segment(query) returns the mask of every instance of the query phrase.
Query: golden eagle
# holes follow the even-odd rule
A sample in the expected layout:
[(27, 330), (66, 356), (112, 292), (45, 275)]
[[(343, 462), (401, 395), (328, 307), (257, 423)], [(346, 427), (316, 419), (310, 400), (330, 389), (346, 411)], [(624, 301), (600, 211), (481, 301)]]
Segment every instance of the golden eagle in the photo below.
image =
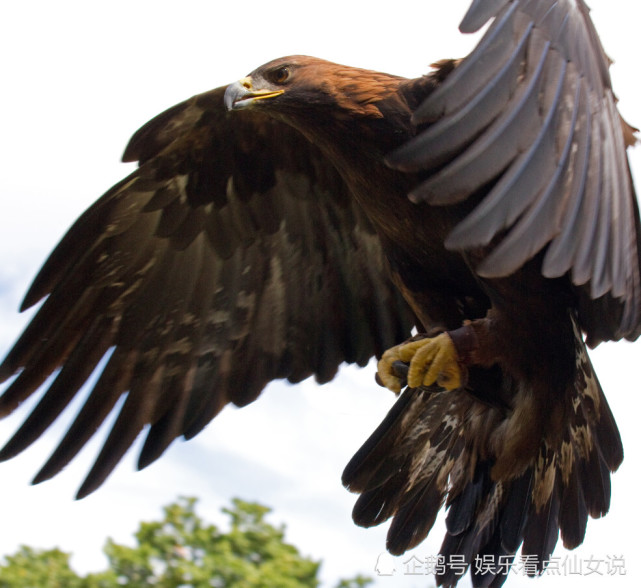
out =
[[(109, 359), (79, 415), (35, 480), (40, 482), (58, 473), (84, 445), (124, 393), (126, 398), (105, 445), (78, 494), (85, 497), (103, 482), (135, 438), (150, 424), (138, 465), (147, 466), (178, 436), (193, 437), (229, 402), (241, 406), (253, 401), (268, 382), (278, 378), (331, 380), (342, 362), (362, 364), (380, 356), (379, 380), (396, 391), (409, 384), (385, 420), (347, 466), (343, 479), (348, 489), (361, 493), (354, 510), (356, 523), (369, 526), (391, 519), (388, 550), (398, 554), (424, 540), (443, 504), (449, 508), (443, 558), (462, 557), (477, 585), (500, 586), (518, 549), (537, 561), (533, 571), (542, 571), (560, 535), (568, 548), (582, 543), (588, 515), (601, 517), (610, 507), (609, 475), (622, 461), (621, 439), (584, 348), (609, 339), (636, 339), (640, 333), (639, 216), (625, 152), (634, 134), (618, 115), (605, 56), (582, 0), (474, 0), (460, 28), (469, 32), (493, 21), (476, 49), (463, 61), (440, 61), (427, 76), (411, 80), (299, 56), (274, 60), (233, 85), (196, 96), (162, 113), (134, 134), (123, 158), (141, 166), (86, 210), (55, 249), (25, 296), (24, 309), (46, 299), (0, 367), (0, 379), (15, 377), (0, 399), (0, 415), (6, 415), (56, 373), (41, 401), (0, 453), (7, 460), (31, 444), (56, 418), (105, 356)], [(445, 565), (438, 583), (453, 586), (460, 576)], [(405, 342), (416, 326), (420, 334)]]

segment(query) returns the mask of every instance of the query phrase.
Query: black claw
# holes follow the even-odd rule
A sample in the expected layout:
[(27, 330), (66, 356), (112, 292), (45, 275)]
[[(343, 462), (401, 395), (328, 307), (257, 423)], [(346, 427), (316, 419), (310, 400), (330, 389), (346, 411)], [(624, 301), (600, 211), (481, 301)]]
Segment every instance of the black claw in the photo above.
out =
[[(407, 386), (407, 377), (409, 369), (409, 364), (398, 360), (392, 363), (392, 374), (396, 377), (400, 379), (401, 390)], [(386, 387), (380, 378), (379, 374), (376, 372), (375, 377), (376, 383), (382, 387)]]

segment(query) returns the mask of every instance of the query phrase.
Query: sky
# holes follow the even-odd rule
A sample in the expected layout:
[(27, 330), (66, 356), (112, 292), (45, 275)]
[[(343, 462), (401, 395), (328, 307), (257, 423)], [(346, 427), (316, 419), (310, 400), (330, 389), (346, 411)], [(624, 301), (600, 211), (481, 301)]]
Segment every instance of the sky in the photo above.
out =
[[(198, 92), (232, 82), (272, 58), (290, 54), (308, 54), (343, 63), (413, 77), (426, 72), (429, 64), (441, 58), (464, 56), (476, 39), (462, 36), (456, 28), (468, 5), (467, 0), (379, 3), (260, 1), (228, 2), (202, 1), (162, 2), (114, 0), (102, 3), (60, 1), (2, 3), (0, 24), (0, 355), (4, 354), (30, 315), (16, 313), (20, 300), (40, 264), (68, 226), (96, 198), (133, 168), (118, 161), (129, 136), (144, 122), (166, 108)], [(271, 522), (287, 526), (287, 538), (305, 553), (324, 562), (321, 575), (325, 587), (339, 578), (364, 573), (375, 576), (378, 588), (430, 586), (428, 576), (406, 574), (405, 556), (394, 562), (394, 575), (377, 577), (375, 567), (384, 548), (386, 526), (365, 530), (353, 526), (350, 513), (355, 498), (340, 486), (341, 470), (393, 404), (393, 395), (374, 384), (372, 366), (363, 370), (344, 368), (332, 384), (320, 387), (309, 381), (295, 387), (279, 382), (272, 384), (255, 404), (241, 410), (227, 409), (200, 435), (190, 442), (176, 441), (163, 458), (143, 472), (134, 472), (136, 451), (130, 451), (102, 489), (80, 502), (72, 498), (97, 452), (104, 430), (58, 478), (35, 487), (28, 484), (61, 436), (78, 406), (71, 408), (28, 452), (0, 466), (0, 555), (12, 553), (21, 543), (44, 548), (56, 546), (73, 553), (72, 565), (81, 572), (102, 569), (106, 563), (100, 551), (107, 536), (129, 545), (139, 521), (160, 518), (162, 507), (180, 495), (199, 496), (199, 512), (205, 519), (224, 524), (220, 511), (235, 496), (272, 506)], [(641, 430), (638, 424), (640, 343), (603, 344), (591, 356), (620, 428), (626, 450), (625, 462), (613, 478), (612, 506), (607, 518), (589, 522), (586, 543), (572, 553), (556, 548), (561, 574), (537, 581), (535, 586), (638, 586), (641, 579), (637, 531), (641, 526), (636, 472), (641, 468)], [(614, 59), (612, 74), (622, 113), (633, 124), (641, 125), (641, 94), (636, 37), (641, 8), (628, 0), (591, 0), (593, 16), (608, 54)], [(441, 520), (427, 540), (412, 553), (422, 559), (437, 552), (444, 532)], [(8, 439), (34, 402), (29, 402), (13, 416), (0, 422), (0, 441)], [(605, 578), (612, 562), (621, 556), (625, 573)], [(634, 174), (641, 175), (641, 147), (630, 154)], [(516, 571), (509, 586), (535, 585)]]

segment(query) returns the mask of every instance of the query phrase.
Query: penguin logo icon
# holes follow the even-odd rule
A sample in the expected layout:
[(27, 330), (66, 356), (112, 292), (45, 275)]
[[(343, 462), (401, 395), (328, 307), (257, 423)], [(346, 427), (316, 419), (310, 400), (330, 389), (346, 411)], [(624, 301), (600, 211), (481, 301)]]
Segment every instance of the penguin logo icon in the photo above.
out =
[(381, 552), (378, 557), (375, 568), (376, 573), (380, 576), (393, 576), (396, 570), (396, 565), (395, 558), (387, 552)]

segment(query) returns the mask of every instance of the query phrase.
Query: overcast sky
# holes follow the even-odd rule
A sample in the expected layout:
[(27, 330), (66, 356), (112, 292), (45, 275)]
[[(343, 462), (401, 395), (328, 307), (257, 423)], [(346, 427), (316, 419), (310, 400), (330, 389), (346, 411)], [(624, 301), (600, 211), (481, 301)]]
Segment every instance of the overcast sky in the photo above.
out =
[[(192, 94), (235, 81), (265, 61), (287, 54), (309, 54), (344, 63), (410, 76), (421, 75), (435, 59), (465, 55), (474, 41), (459, 34), (456, 27), (468, 4), (467, 0), (379, 3), (254, 1), (234, 2), (144, 2), (113, 0), (109, 2), (5, 2), (0, 10), (0, 313), (0, 355), (4, 353), (28, 318), (15, 312), (26, 287), (50, 249), (73, 220), (104, 191), (132, 169), (118, 161), (129, 135), (152, 116)], [(49, 454), (75, 411), (71, 410), (35, 446), (17, 459), (0, 466), (0, 555), (12, 552), (22, 543), (45, 548), (56, 546), (74, 553), (72, 563), (79, 571), (98, 570), (106, 564), (100, 552), (106, 536), (128, 543), (139, 521), (160, 517), (160, 507), (182, 494), (199, 496), (201, 515), (221, 523), (219, 511), (234, 495), (274, 507), (272, 522), (287, 524), (287, 537), (305, 553), (324, 560), (323, 578), (328, 586), (338, 577), (360, 572), (375, 575), (374, 566), (384, 547), (385, 528), (365, 530), (356, 528), (349, 517), (354, 498), (340, 486), (342, 467), (391, 407), (394, 397), (374, 384), (372, 370), (345, 369), (333, 384), (321, 388), (308, 381), (296, 387), (274, 383), (256, 404), (242, 410), (226, 410), (205, 432), (189, 443), (177, 442), (160, 461), (141, 473), (134, 473), (135, 452), (131, 452), (101, 490), (81, 502), (71, 500), (99, 447), (96, 441), (58, 478), (34, 488), (28, 482)], [(575, 552), (579, 562), (602, 561), (597, 570), (605, 573), (608, 558), (624, 556), (627, 575), (609, 578), (568, 575), (549, 577), (535, 585), (638, 586), (641, 579), (637, 531), (641, 526), (637, 483), (641, 462), (638, 367), (641, 359), (639, 344), (603, 344), (592, 357), (619, 425), (626, 450), (626, 460), (613, 480), (613, 505), (607, 518), (589, 523), (585, 545)], [(630, 122), (641, 125), (637, 30), (641, 8), (629, 0), (592, 0), (593, 16), (607, 51), (615, 61), (612, 73), (623, 114)], [(394, 576), (377, 578), (380, 587), (431, 585), (429, 578), (404, 576), (401, 557)], [(420, 558), (437, 552), (443, 534), (442, 523), (415, 553)], [(26, 412), (0, 422), (0, 440), (6, 441)], [(641, 172), (640, 150), (631, 155), (633, 170)], [(534, 585), (515, 573), (512, 585)], [(564, 559), (568, 553), (559, 548), (554, 555)]]

